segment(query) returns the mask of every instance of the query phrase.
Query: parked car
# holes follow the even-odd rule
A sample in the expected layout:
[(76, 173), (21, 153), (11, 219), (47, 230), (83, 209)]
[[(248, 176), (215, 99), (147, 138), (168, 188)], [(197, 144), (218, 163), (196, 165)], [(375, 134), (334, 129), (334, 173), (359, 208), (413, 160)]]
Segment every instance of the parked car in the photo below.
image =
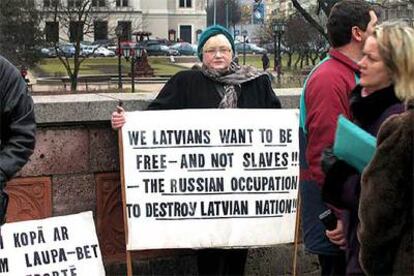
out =
[(92, 42), (92, 45), (95, 45), (99, 47), (103, 47), (108, 48), (109, 46), (114, 47), (114, 46), (116, 43), (116, 39), (103, 39), (99, 40), (94, 40), (96, 41)]
[(148, 55), (156, 55), (154, 56), (163, 55), (163, 56), (170, 55), (175, 55), (173, 56), (179, 55), (179, 54), (178, 50), (171, 48), (166, 45), (160, 44), (151, 44), (145, 47)]
[(178, 51), (180, 55), (196, 55), (197, 53), (197, 46), (186, 42), (179, 42), (169, 47)]
[(80, 55), (83, 56), (89, 56), (93, 55), (96, 50), (97, 50), (98, 46), (96, 45), (85, 45), (81, 44), (80, 47)]
[(104, 47), (98, 47), (93, 54), (96, 57), (113, 57), (115, 56), (115, 52)]
[(136, 43), (143, 47), (147, 47), (151, 45), (158, 44), (163, 45), (167, 45), (167, 46), (171, 45), (171, 42), (169, 40), (165, 39), (147, 39), (149, 40), (145, 40), (139, 41)]
[(53, 58), (57, 56), (56, 51), (54, 47), (48, 47), (46, 48), (41, 48), (40, 51), (42, 57), (51, 58)]
[(244, 43), (239, 43), (235, 45), (235, 49), (236, 51), (239, 55), (244, 53), (244, 51), (247, 53), (245, 54), (260, 54), (267, 53), (267, 50), (252, 43), (246, 43), (245, 48), (245, 51), (244, 49)]
[(71, 44), (61, 44), (60, 46), (59, 44), (57, 51), (59, 55), (66, 57), (73, 57), (75, 53), (75, 47)]
[[(274, 43), (275, 42), (268, 42), (270, 43), (266, 43), (262, 45), (264, 49), (265, 48), (266, 49), (268, 53), (276, 53), (274, 52), (278, 49), (276, 48), (275, 50)], [(288, 51), (289, 49), (281, 43), (280, 45), (280, 49), (282, 53)], [(277, 48), (277, 45), (276, 46)]]

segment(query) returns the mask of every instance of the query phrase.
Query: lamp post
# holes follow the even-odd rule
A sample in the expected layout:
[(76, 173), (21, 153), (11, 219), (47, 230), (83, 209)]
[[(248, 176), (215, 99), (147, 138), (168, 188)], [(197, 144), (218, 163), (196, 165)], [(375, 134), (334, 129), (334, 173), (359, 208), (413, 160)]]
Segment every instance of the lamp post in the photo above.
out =
[(137, 46), (137, 45), (133, 48), (129, 45), (124, 48), (123, 49), (124, 56), (127, 60), (130, 59), (131, 61), (131, 90), (133, 94), (135, 91), (135, 65), (136, 59), (141, 57), (143, 51), (141, 47)]
[(216, 11), (217, 13), (216, 8), (216, 0), (213, 0), (213, 25), (216, 25)]
[(128, 61), (130, 58), (131, 62), (131, 88), (133, 93), (134, 91), (134, 78), (133, 80), (134, 72), (133, 68), (134, 60), (134, 56), (133, 49), (131, 49), (129, 45), (127, 45), (122, 49), (124, 57)]
[(143, 48), (142, 48), (139, 46), (137, 44), (134, 50), (134, 55), (131, 61), (131, 74), (132, 88), (132, 92), (135, 92), (135, 63), (137, 59), (142, 57), (143, 52)]
[(243, 65), (245, 65), (246, 55), (246, 38), (248, 34), (247, 30), (243, 30), (241, 33), (243, 37)]
[[(281, 63), (281, 52), (280, 48), (281, 38), (285, 30), (286, 25), (285, 22), (280, 21), (276, 21), (273, 25), (274, 41), (275, 45), (274, 49), (275, 53), (274, 58), (274, 71), (276, 71), (278, 84), (280, 85)], [(277, 46), (276, 44), (277, 41)]]
[(121, 90), (122, 88), (122, 77), (121, 60), (122, 53), (121, 44), (121, 37), (123, 32), (122, 31), (122, 27), (119, 25), (118, 25), (115, 30), (118, 42), (118, 89)]
[(229, 10), (229, 0), (226, 0), (225, 3), (225, 16), (226, 24), (226, 28), (229, 29), (229, 18), (228, 14)]

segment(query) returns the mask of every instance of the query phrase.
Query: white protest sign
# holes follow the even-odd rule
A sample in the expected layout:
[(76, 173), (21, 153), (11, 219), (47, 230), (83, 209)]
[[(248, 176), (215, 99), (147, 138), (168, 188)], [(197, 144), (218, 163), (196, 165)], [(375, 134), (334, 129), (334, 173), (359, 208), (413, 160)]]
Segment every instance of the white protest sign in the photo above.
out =
[(49, 276), (60, 276), (105, 275), (105, 273), (93, 219), (92, 212), (79, 213), (79, 214), (35, 220), (4, 224), (1, 228), (0, 251), (0, 275)]
[(299, 167), (298, 124), (298, 110), (266, 109), (193, 109), (169, 111), (143, 111), (126, 113), (126, 123), (122, 129), (128, 236), (127, 250), (167, 248), (190, 248), (242, 246), (263, 246), (291, 242), (294, 238), (297, 201)]

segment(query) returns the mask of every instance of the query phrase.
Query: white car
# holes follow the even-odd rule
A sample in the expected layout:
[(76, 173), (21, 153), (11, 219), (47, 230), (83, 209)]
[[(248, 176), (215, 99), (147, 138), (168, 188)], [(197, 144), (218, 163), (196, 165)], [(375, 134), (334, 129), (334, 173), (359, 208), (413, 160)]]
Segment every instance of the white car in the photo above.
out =
[(81, 56), (90, 56), (95, 53), (93, 52), (96, 51), (97, 46), (93, 45), (82, 45), (81, 43), (80, 50)]
[(96, 57), (113, 57), (115, 56), (115, 52), (104, 47), (99, 47), (99, 48), (95, 50), (94, 55)]

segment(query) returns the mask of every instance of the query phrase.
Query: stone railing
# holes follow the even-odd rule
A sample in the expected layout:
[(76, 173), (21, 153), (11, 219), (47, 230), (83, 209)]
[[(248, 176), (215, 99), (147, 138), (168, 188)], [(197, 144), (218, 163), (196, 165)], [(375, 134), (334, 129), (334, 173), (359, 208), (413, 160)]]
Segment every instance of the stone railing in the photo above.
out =
[[(98, 236), (108, 275), (125, 275), (125, 249), (121, 203), (117, 135), (110, 127), (110, 117), (118, 102), (117, 98), (122, 100), (126, 110), (143, 110), (155, 94), (113, 94), (89, 94), (50, 96), (34, 96), (35, 110), (38, 127), (36, 149), (29, 162), (13, 181), (9, 182), (8, 189), (11, 197), (8, 216), (9, 221), (23, 220), (70, 214), (91, 210), (94, 214)], [(186, 274), (193, 275), (197, 273), (195, 257), (192, 250), (154, 250), (134, 254), (134, 272), (141, 274)], [(291, 244), (271, 248), (251, 249), (246, 266), (246, 275), (272, 275), (291, 274), (293, 253)], [(284, 108), (298, 108), (300, 89), (286, 89), (277, 91)], [(313, 272), (318, 269), (310, 256), (305, 256), (301, 248), (299, 267), (300, 275)]]

